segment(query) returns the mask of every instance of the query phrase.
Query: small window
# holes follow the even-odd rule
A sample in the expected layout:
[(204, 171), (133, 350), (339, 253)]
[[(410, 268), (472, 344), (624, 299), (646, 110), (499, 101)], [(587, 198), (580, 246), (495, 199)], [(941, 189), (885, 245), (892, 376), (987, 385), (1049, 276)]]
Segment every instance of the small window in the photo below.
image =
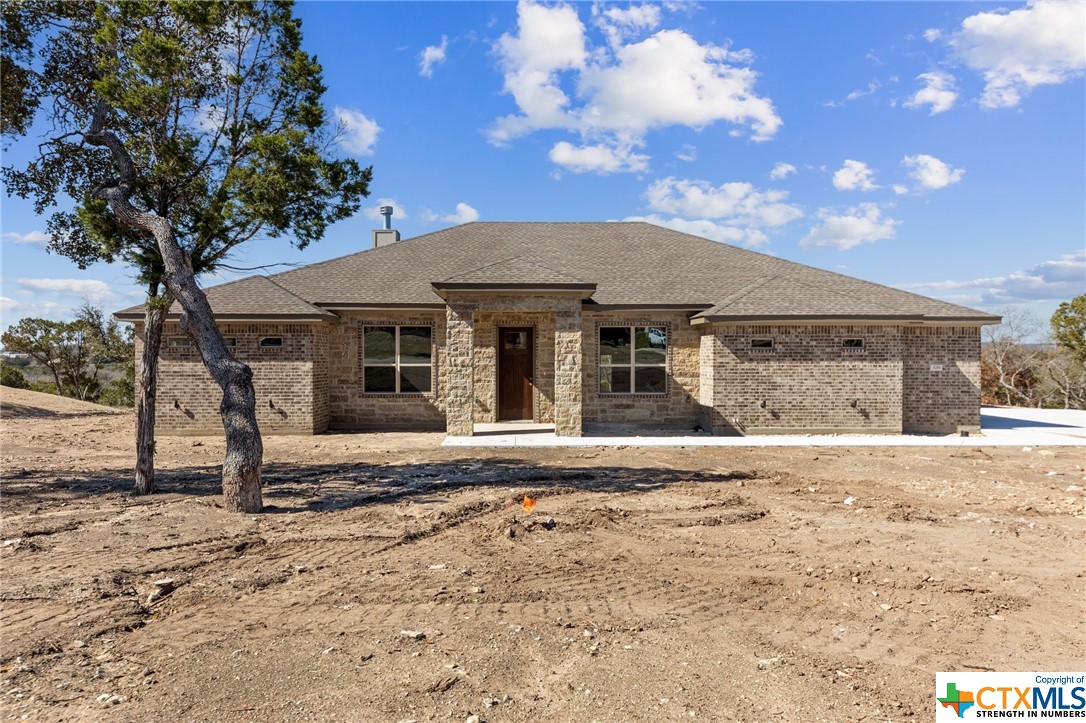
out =
[(191, 341), (188, 337), (182, 336), (173, 336), (168, 338), (167, 343), (168, 348), (176, 349), (185, 348), (191, 348)]
[(263, 349), (282, 348), (283, 344), (283, 337), (262, 337), (259, 342), (259, 347)]
[(847, 338), (842, 340), (842, 348), (847, 351), (859, 351), (865, 349), (865, 343), (863, 338)]
[(237, 341), (235, 337), (225, 337), (224, 340), (225, 346), (229, 348), (235, 348), (237, 345)]
[(772, 352), (774, 349), (774, 343), (773, 339), (761, 339), (751, 339), (750, 349), (755, 352)]

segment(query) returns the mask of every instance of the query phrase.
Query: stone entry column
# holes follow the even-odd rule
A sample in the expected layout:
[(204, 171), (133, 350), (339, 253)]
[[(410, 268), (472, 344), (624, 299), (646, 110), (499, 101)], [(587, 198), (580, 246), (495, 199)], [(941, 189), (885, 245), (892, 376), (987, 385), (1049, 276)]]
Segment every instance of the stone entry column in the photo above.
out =
[(446, 357), (446, 408), (447, 434), (453, 436), (472, 436), (474, 424), (474, 305), (450, 301), (447, 306)]
[(555, 371), (554, 406), (555, 432), (557, 436), (582, 437), (582, 410), (583, 394), (581, 304), (579, 298), (558, 301), (555, 307)]

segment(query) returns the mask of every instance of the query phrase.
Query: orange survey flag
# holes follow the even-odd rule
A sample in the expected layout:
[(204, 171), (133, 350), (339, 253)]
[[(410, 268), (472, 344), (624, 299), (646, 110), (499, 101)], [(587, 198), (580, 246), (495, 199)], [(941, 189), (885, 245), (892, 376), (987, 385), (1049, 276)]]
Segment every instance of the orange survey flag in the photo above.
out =
[(523, 501), (523, 508), (526, 514), (531, 514), (534, 509), (536, 504), (536, 500), (526, 495)]

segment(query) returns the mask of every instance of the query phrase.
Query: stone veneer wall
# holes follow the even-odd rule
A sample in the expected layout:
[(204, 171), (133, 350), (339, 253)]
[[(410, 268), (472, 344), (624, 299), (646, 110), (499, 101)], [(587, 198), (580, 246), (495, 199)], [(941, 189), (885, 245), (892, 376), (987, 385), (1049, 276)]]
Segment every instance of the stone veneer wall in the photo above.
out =
[(906, 432), (951, 434), (962, 430), (980, 431), (980, 329), (976, 327), (907, 327), (903, 331), (904, 391), (903, 427)]
[[(902, 330), (898, 327), (864, 326), (737, 326), (713, 325), (709, 339), (703, 339), (703, 356), (711, 356), (713, 368), (702, 372), (702, 378), (713, 387), (702, 394), (703, 402), (712, 402), (705, 416), (715, 434), (815, 433), (826, 432), (900, 433), (902, 429)], [(770, 353), (750, 349), (753, 338), (774, 340), (774, 349)], [(844, 338), (863, 338), (866, 346), (860, 351), (842, 349)]]
[[(376, 311), (340, 311), (341, 322), (329, 331), (330, 381), (328, 390), (329, 426), (334, 429), (409, 430), (441, 430), (445, 428), (444, 400), (445, 376), (445, 315), (443, 311), (421, 311), (402, 312)], [(371, 325), (409, 325), (433, 327), (432, 392), (423, 394), (366, 394), (363, 387), (363, 327)]]
[(474, 423), (493, 421), (496, 417), (496, 331), (498, 326), (535, 326), (535, 384), (534, 413), (537, 420), (553, 419), (556, 433), (561, 436), (580, 436), (582, 428), (582, 357), (581, 302), (573, 295), (503, 295), (452, 293), (447, 303), (446, 324), (446, 408), (447, 430), (450, 435), (468, 436), (472, 434)]
[[(648, 428), (680, 427), (690, 429), (701, 421), (700, 391), (701, 383), (700, 345), (701, 330), (690, 326), (688, 314), (682, 312), (590, 311), (585, 309), (582, 320), (584, 360), (584, 423), (609, 426), (627, 425)], [(661, 326), (668, 329), (667, 393), (663, 394), (601, 394), (599, 390), (599, 331), (600, 326)]]
[(533, 421), (541, 423), (554, 423), (555, 324), (553, 312), (518, 312), (476, 311), (474, 317), (474, 367), (475, 423), (491, 423), (497, 421), (497, 332), (500, 327), (530, 327), (534, 328)]
[[(323, 431), (328, 426), (322, 411), (323, 384), (328, 371), (320, 369), (328, 331), (325, 324), (303, 323), (224, 323), (220, 325), (223, 336), (236, 338), (235, 356), (253, 369), (257, 418), (262, 434), (311, 434)], [(205, 368), (195, 347), (169, 348), (169, 337), (184, 336), (177, 322), (167, 322), (159, 364), (156, 431), (163, 434), (222, 434), (222, 420), (219, 410), (223, 394)], [(259, 348), (259, 339), (267, 336), (282, 336), (282, 348)], [(142, 352), (142, 323), (136, 326), (136, 363), (138, 367)], [(137, 367), (136, 375), (137, 383), (140, 375)]]

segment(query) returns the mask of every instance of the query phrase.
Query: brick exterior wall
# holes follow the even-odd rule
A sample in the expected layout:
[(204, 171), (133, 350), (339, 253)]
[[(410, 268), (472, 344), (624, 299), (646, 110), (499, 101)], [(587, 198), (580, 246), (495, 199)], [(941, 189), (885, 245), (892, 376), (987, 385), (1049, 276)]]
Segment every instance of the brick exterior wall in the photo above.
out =
[(904, 394), (903, 427), (906, 433), (954, 433), (958, 431), (980, 431), (980, 330), (976, 327), (907, 327), (903, 330)]
[[(683, 312), (584, 311), (574, 296), (479, 296), (453, 299), (445, 310), (341, 312), (339, 323), (223, 323), (223, 336), (237, 339), (236, 356), (253, 368), (259, 425), (264, 434), (313, 434), (329, 429), (442, 430), (452, 434), (472, 434), (473, 424), (497, 420), (497, 329), (503, 326), (527, 326), (535, 329), (535, 421), (555, 423), (559, 435), (580, 436), (584, 424), (602, 431), (621, 426), (687, 429), (699, 424), (716, 434), (803, 433), (946, 433), (979, 429), (979, 329), (975, 327), (811, 326), (692, 326)], [(160, 366), (157, 431), (164, 434), (221, 434), (220, 390), (207, 373), (194, 347), (169, 348), (168, 337), (183, 336), (176, 322), (166, 324)], [(363, 390), (363, 325), (424, 325), (433, 327), (432, 393), (424, 394), (371, 394)], [(599, 387), (599, 328), (603, 326), (661, 326), (668, 330), (667, 391), (663, 394), (601, 394)], [(752, 351), (751, 338), (774, 339), (773, 352)], [(285, 344), (279, 349), (259, 348), (260, 337), (281, 336)], [(847, 350), (841, 345), (844, 338), (863, 338), (864, 350)], [(136, 362), (142, 352), (142, 325), (137, 325)]]
[[(715, 434), (816, 433), (821, 432), (900, 433), (902, 426), (902, 336), (900, 327), (852, 326), (735, 326), (715, 325), (702, 341), (703, 358), (712, 358), (712, 370), (702, 370), (702, 379), (709, 387), (702, 395), (706, 420)], [(751, 349), (751, 339), (773, 339), (774, 349), (767, 352)], [(844, 338), (861, 338), (865, 345), (861, 351), (842, 348)]]
[[(416, 430), (439, 431), (444, 429), (446, 422), (443, 402), (445, 385), (443, 357), (445, 350), (445, 314), (440, 311), (425, 311), (399, 312), (375, 310), (371, 312), (340, 311), (341, 322), (329, 332), (330, 382), (328, 395), (329, 425), (331, 429), (358, 430)], [(411, 394), (366, 393), (363, 385), (364, 326), (390, 326), (394, 325), (429, 326), (433, 327), (432, 388), (431, 393)]]
[[(327, 428), (326, 408), (327, 368), (327, 325), (308, 323), (222, 323), (220, 329), (225, 338), (236, 338), (235, 356), (253, 369), (257, 418), (262, 434), (310, 434), (322, 432)], [(170, 348), (169, 337), (184, 337), (177, 322), (167, 322), (164, 327), (163, 347), (160, 355), (156, 431), (163, 434), (218, 434), (222, 432), (222, 419), (219, 411), (222, 393), (205, 368), (195, 347)], [(273, 336), (283, 337), (282, 348), (259, 348), (259, 339)], [(142, 325), (137, 325), (136, 362), (138, 368), (142, 352)], [(137, 384), (140, 375), (137, 367)]]
[[(700, 422), (700, 389), (701, 385), (700, 340), (701, 331), (691, 326), (685, 312), (603, 312), (585, 311), (583, 315), (584, 423), (603, 430), (624, 426), (690, 429)], [(667, 390), (665, 394), (601, 394), (599, 378), (599, 330), (600, 326), (665, 327), (668, 335)]]

